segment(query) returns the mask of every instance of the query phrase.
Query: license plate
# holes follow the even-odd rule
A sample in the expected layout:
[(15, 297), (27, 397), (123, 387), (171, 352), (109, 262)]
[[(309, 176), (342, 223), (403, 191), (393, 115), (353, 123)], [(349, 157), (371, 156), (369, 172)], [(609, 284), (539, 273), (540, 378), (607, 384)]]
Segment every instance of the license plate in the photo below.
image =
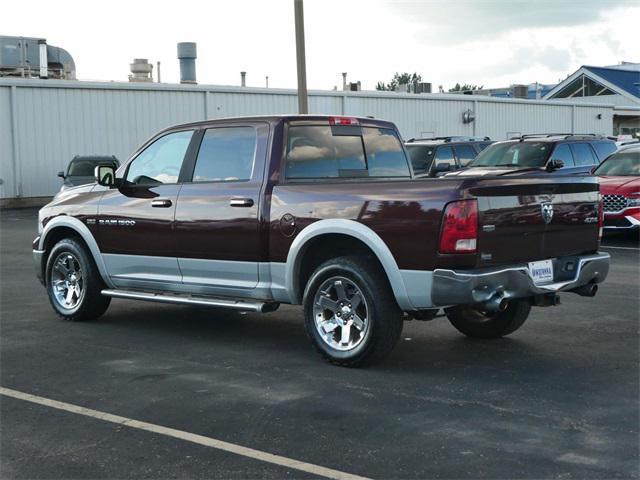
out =
[(530, 274), (535, 284), (541, 284), (545, 283), (552, 282), (554, 278), (553, 269), (553, 264), (551, 260), (542, 260), (544, 261), (529, 262), (528, 266)]

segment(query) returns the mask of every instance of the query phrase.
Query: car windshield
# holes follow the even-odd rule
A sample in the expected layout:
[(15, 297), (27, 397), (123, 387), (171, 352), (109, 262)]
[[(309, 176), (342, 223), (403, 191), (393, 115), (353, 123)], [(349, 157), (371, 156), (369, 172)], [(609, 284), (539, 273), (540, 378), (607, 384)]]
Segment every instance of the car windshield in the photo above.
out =
[(536, 167), (542, 167), (545, 165), (552, 147), (552, 143), (542, 142), (519, 142), (499, 143), (490, 145), (479, 153), (477, 157), (469, 163), (468, 167), (491, 166), (506, 166), (523, 168)]
[(109, 158), (99, 159), (77, 158), (72, 160), (68, 168), (67, 176), (79, 176), (94, 177), (94, 170), (97, 165), (112, 165), (117, 168), (117, 162)]
[(419, 175), (427, 173), (431, 166), (435, 154), (436, 148), (435, 146), (423, 145), (407, 145), (406, 147), (409, 154), (414, 172), (414, 174)]
[(632, 151), (625, 151), (614, 154), (604, 161), (594, 172), (595, 175), (604, 176), (640, 176), (640, 149), (635, 149)]

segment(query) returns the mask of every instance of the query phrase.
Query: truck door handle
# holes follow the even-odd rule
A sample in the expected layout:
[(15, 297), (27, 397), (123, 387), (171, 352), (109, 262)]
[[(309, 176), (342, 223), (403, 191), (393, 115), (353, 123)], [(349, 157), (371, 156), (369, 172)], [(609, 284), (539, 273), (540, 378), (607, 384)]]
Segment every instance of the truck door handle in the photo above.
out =
[(235, 197), (237, 198), (232, 198), (230, 201), (230, 206), (235, 207), (250, 207), (254, 205), (254, 203), (253, 199), (249, 198), (239, 198)]
[(172, 206), (172, 201), (168, 199), (155, 199), (151, 201), (151, 206), (157, 208), (167, 208)]

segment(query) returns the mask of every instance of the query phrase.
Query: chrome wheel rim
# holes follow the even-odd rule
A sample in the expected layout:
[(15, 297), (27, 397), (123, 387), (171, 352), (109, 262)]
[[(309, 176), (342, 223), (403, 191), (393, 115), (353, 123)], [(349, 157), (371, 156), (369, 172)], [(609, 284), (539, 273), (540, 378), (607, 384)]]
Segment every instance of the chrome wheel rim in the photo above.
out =
[(344, 277), (335, 276), (330, 278), (323, 283), (317, 291), (314, 299), (313, 310), (315, 326), (320, 337), (327, 345), (336, 350), (343, 351), (351, 350), (359, 346), (365, 339), (369, 329), (369, 320), (367, 303), (361, 290), (354, 282)]
[(68, 310), (76, 308), (83, 299), (85, 290), (85, 284), (81, 265), (76, 256), (68, 252), (65, 252), (58, 255), (54, 261), (51, 271), (51, 275), (50, 282), (54, 298), (60, 307)]

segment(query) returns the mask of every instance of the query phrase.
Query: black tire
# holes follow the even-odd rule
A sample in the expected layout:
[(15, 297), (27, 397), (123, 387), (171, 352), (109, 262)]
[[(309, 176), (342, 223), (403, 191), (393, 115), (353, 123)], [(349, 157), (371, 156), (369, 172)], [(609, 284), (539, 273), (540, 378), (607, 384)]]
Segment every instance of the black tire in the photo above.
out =
[(531, 309), (531, 302), (527, 299), (514, 299), (509, 301), (506, 309), (501, 312), (490, 312), (484, 311), (477, 307), (471, 306), (460, 306), (447, 309), (446, 314), (449, 320), (454, 327), (462, 333), (473, 338), (489, 339), (502, 337), (512, 333), (522, 326), (528, 317)]
[[(67, 238), (59, 241), (52, 249), (48, 257), (45, 273), (46, 288), (49, 300), (55, 312), (62, 318), (69, 321), (83, 321), (97, 319), (106, 311), (112, 298), (103, 296), (100, 291), (105, 287), (93, 259), (81, 241), (73, 238)], [(64, 300), (60, 300), (57, 295), (62, 294), (64, 298), (70, 289), (63, 286), (57, 289), (56, 284), (63, 278), (68, 278), (68, 274), (55, 266), (61, 259), (66, 266), (73, 265), (78, 269), (77, 279), (73, 280), (74, 287), (79, 284), (78, 290), (82, 293), (73, 293), (71, 303), (66, 307)]]
[[(369, 365), (381, 360), (393, 350), (400, 336), (403, 325), (402, 313), (397, 305), (385, 274), (372, 258), (361, 256), (345, 256), (326, 261), (315, 270), (308, 281), (304, 292), (303, 303), (306, 332), (316, 350), (328, 361), (339, 366), (354, 367)], [(316, 324), (316, 315), (313, 307), (319, 308), (320, 303), (316, 304), (316, 296), (323, 285), (338, 277), (344, 279), (360, 291), (364, 300), (361, 304), (365, 307), (366, 327), (361, 331), (353, 329), (351, 335), (362, 339), (352, 349), (342, 350), (334, 348), (323, 339)], [(357, 312), (355, 306), (353, 312)]]

